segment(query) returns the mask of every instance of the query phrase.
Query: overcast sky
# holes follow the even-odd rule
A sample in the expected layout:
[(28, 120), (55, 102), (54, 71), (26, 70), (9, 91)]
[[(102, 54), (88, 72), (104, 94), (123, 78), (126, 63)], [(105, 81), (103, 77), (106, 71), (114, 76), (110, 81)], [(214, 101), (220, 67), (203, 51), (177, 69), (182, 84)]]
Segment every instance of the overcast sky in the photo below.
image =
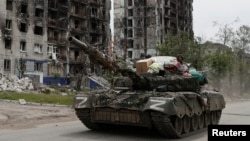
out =
[[(215, 35), (218, 31), (219, 25), (223, 25), (232, 23), (232, 27), (238, 28), (241, 25), (249, 25), (250, 27), (250, 0), (194, 0), (193, 5), (193, 27), (195, 36), (199, 36), (204, 38), (207, 40), (211, 40)], [(215, 20), (218, 24), (219, 23), (216, 27), (212, 25)], [(239, 19), (238, 22), (233, 22), (237, 19)]]

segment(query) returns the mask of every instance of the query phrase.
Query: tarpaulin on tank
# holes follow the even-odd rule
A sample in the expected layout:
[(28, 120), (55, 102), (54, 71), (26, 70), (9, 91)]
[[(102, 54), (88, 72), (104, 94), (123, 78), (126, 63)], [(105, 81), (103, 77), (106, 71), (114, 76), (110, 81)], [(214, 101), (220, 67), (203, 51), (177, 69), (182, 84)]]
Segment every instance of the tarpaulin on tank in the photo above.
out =
[(148, 73), (159, 73), (160, 70), (164, 70), (163, 65), (160, 63), (156, 63), (156, 62), (152, 64), (151, 64), (148, 69)]
[(178, 61), (177, 61), (176, 57), (172, 56), (156, 56), (149, 58), (153, 60), (153, 62), (162, 64), (163, 66), (164, 64), (167, 65), (165, 64), (177, 65)]
[(193, 68), (189, 70), (189, 72), (194, 78), (195, 76), (196, 80), (197, 78), (200, 84), (204, 84), (207, 83), (207, 80), (205, 76), (201, 73), (197, 71), (195, 71), (197, 70)]

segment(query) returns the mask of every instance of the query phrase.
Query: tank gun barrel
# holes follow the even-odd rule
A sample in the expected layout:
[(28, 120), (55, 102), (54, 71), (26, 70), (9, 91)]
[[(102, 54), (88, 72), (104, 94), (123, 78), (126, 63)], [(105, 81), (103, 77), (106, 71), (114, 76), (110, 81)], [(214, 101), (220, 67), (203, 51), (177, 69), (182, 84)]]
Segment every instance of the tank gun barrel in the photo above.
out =
[(88, 50), (89, 47), (90, 49), (90, 46), (87, 46), (89, 45), (79, 40), (74, 37), (70, 36), (69, 38), (68, 36), (68, 41), (71, 42), (73, 42), (75, 45), (80, 46), (81, 46), (81, 47), (84, 51), (84, 52)]
[(69, 38), (68, 36), (68, 41), (76, 45), (77, 46), (79, 46), (89, 57), (89, 58), (93, 63), (98, 64), (105, 68), (106, 69), (112, 70), (112, 71), (116, 72), (119, 68), (120, 67), (116, 64), (114, 62), (112, 58), (106, 55), (100, 51), (96, 48), (86, 43), (79, 40), (74, 37), (70, 36)]
[(104, 54), (96, 48), (86, 43), (79, 40), (74, 37), (70, 36), (69, 38), (68, 36), (68, 41), (80, 47), (89, 57), (89, 58), (93, 63), (101, 65), (104, 69), (108, 69), (114, 71), (112, 72), (117, 72), (123, 74), (121, 75), (129, 77), (135, 82), (141, 82), (142, 80), (142, 79), (137, 73), (132, 71), (133, 70), (122, 68), (120, 68), (118, 64), (110, 57)]

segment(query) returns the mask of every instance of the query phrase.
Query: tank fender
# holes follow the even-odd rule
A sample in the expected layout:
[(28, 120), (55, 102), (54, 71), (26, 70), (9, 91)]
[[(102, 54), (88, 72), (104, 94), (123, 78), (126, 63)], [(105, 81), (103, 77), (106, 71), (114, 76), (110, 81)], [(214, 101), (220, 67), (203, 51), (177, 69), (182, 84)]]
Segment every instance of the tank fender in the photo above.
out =
[(184, 114), (178, 112), (177, 108), (174, 102), (174, 98), (158, 97), (150, 97), (146, 104), (145, 105), (143, 109), (143, 111), (152, 110), (150, 111), (155, 111), (170, 115), (176, 115), (183, 118)]
[(218, 92), (214, 91), (204, 91), (200, 94), (206, 97), (207, 99), (207, 105), (209, 110), (211, 111), (224, 109), (226, 104), (226, 102), (222, 94)]
[(90, 97), (84, 96), (77, 96), (74, 98), (73, 107), (73, 108), (77, 109), (86, 108), (90, 108), (91, 104), (91, 101)]

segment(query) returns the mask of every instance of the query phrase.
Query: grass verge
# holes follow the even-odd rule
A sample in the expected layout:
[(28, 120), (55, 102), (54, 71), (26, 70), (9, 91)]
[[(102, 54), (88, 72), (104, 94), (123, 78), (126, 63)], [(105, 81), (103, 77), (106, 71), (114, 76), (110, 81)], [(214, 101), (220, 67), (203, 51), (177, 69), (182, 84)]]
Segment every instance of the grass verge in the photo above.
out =
[(0, 99), (12, 100), (16, 100), (23, 99), (27, 102), (31, 102), (47, 104), (53, 104), (68, 105), (72, 105), (74, 96), (74, 94), (61, 95), (61, 94), (57, 92), (48, 94), (40, 93), (24, 92), (20, 93), (14, 92), (8, 92), (4, 91), (6, 92), (0, 92)]

